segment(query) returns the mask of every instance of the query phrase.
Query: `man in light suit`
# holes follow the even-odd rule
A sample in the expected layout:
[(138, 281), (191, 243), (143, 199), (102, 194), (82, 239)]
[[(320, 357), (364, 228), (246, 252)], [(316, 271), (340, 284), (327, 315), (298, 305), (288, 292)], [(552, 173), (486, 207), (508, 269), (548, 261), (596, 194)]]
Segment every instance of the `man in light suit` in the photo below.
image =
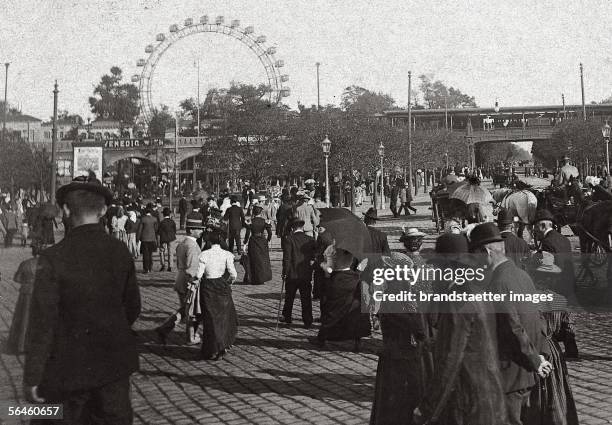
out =
[(176, 247), (177, 273), (174, 287), (179, 299), (179, 309), (155, 330), (161, 342), (165, 345), (168, 334), (182, 321), (186, 321), (187, 344), (192, 345), (199, 344), (201, 340), (197, 333), (199, 322), (199, 302), (197, 298), (199, 281), (198, 277), (199, 257), (202, 251), (196, 239), (201, 237), (204, 230), (204, 226), (200, 217), (189, 215), (186, 221), (186, 235), (182, 242)]

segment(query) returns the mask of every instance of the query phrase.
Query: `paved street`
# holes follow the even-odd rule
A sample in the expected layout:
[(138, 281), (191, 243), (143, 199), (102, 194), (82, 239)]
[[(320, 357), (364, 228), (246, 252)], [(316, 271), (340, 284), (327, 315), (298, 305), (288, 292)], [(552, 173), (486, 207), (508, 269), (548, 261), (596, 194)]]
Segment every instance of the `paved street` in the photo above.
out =
[[(223, 361), (197, 361), (198, 349), (180, 345), (182, 335), (174, 334), (165, 348), (157, 343), (151, 330), (163, 321), (176, 306), (176, 296), (172, 289), (173, 274), (165, 272), (138, 276), (143, 300), (142, 313), (135, 327), (139, 335), (141, 371), (133, 376), (133, 401), (136, 423), (157, 424), (303, 424), (363, 424), (368, 422), (373, 395), (377, 358), (376, 353), (381, 344), (379, 332), (365, 342), (361, 354), (350, 353), (350, 344), (334, 343), (329, 351), (318, 351), (306, 339), (317, 333), (316, 329), (304, 330), (299, 319), (299, 300), (295, 304), (293, 325), (274, 330), (279, 299), (281, 256), (279, 242), (275, 237), (271, 246), (274, 280), (261, 286), (234, 285), (234, 296), (240, 323), (237, 343)], [(571, 380), (582, 424), (591, 425), (612, 423), (612, 329), (612, 314), (580, 313), (577, 323), (578, 344), (584, 360), (570, 363)], [(20, 261), (26, 258), (30, 251), (17, 247), (9, 249), (0, 248), (0, 334), (3, 338), (7, 335), (19, 287), (11, 279)], [(20, 403), (23, 358), (1, 354), (0, 406)], [(434, 238), (428, 207), (428, 195), (419, 195), (415, 204), (419, 214), (411, 221), (384, 218), (379, 224), (388, 234), (392, 249), (399, 249), (398, 236), (402, 224), (423, 228), (429, 233), (425, 246), (431, 246)], [(318, 303), (315, 303), (315, 317), (318, 317)]]

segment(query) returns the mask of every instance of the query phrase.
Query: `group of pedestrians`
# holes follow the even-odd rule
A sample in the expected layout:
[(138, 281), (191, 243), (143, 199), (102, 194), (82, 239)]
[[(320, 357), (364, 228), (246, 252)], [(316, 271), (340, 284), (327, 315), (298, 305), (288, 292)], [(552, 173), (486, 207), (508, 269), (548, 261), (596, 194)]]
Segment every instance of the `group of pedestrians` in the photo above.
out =
[[(187, 233), (179, 238), (171, 210), (157, 203), (121, 205), (98, 181), (82, 179), (60, 188), (56, 197), (69, 229), (62, 241), (21, 265), (15, 279), (24, 282), (10, 333), (17, 351), (27, 351), (24, 376), (26, 398), (31, 401), (64, 403), (64, 417), (73, 423), (89, 423), (85, 418), (112, 417), (119, 423), (130, 423), (129, 376), (139, 367), (135, 336), (131, 329), (141, 310), (134, 259), (142, 253), (144, 274), (153, 271), (152, 252), (160, 250), (160, 271), (175, 272), (174, 289), (178, 299), (177, 308), (154, 332), (163, 345), (180, 324), (185, 324), (184, 343), (200, 346), (200, 359), (221, 360), (231, 350), (238, 332), (238, 319), (232, 296), (232, 285), (237, 279), (235, 251), (245, 269), (245, 283), (263, 284), (273, 279), (268, 248), (274, 231), (281, 241), (284, 302), (280, 320), (289, 325), (293, 320), (293, 305), (299, 291), (303, 326), (309, 330), (318, 319), (321, 327), (310, 341), (323, 350), (329, 341), (354, 341), (353, 351), (360, 351), (361, 338), (370, 336), (373, 327), (382, 329), (383, 344), (379, 360), (371, 424), (577, 424), (577, 418), (564, 358), (579, 356), (568, 305), (576, 302), (570, 282), (573, 271), (566, 242), (552, 227), (553, 215), (542, 210), (534, 221), (541, 246), (535, 255), (516, 234), (510, 213), (502, 211), (496, 223), (480, 223), (466, 232), (444, 234), (437, 239), (434, 252), (427, 255), (419, 253), (425, 234), (414, 227), (402, 233), (403, 252), (391, 252), (387, 235), (375, 227), (378, 216), (373, 207), (364, 214), (370, 252), (361, 257), (348, 246), (340, 247), (330, 233), (321, 227), (321, 212), (309, 192), (292, 188), (282, 192), (278, 208), (274, 202), (250, 198), (247, 213), (236, 198), (223, 195), (202, 200), (179, 200), (179, 225)], [(495, 306), (480, 301), (428, 303), (404, 301), (397, 312), (371, 298), (374, 268), (401, 266), (452, 269), (487, 268), (484, 282), (420, 281), (410, 289), (439, 294), (467, 293), (553, 293), (553, 302), (540, 304), (505, 302)], [(383, 288), (388, 294), (404, 290), (406, 286), (388, 279)], [(320, 300), (321, 318), (313, 318), (312, 300)], [(140, 245), (134, 253), (130, 240)]]

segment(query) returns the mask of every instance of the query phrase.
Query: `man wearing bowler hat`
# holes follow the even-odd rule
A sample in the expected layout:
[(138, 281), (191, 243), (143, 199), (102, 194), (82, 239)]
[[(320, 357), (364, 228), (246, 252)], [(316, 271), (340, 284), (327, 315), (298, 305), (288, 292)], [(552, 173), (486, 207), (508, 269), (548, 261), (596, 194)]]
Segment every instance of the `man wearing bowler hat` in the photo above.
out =
[(488, 291), (499, 294), (505, 294), (505, 301), (495, 303), (496, 312), (499, 359), (508, 412), (508, 425), (522, 425), (521, 412), (528, 403), (530, 394), (536, 384), (534, 377), (534, 372), (545, 378), (553, 368), (543, 355), (549, 355), (545, 337), (545, 324), (536, 304), (509, 300), (509, 294), (535, 294), (536, 290), (532, 280), (526, 272), (520, 269), (506, 257), (504, 250), (504, 241), (495, 223), (483, 223), (476, 226), (470, 234), (470, 249), (481, 258), (477, 260), (485, 267), (490, 277)]
[(540, 250), (551, 252), (555, 257), (555, 265), (561, 268), (562, 272), (559, 276), (557, 286), (554, 290), (567, 298), (570, 304), (576, 304), (575, 290), (574, 287), (575, 283), (574, 264), (573, 266), (571, 244), (568, 238), (561, 234), (553, 228), (554, 217), (549, 210), (545, 209), (537, 211), (534, 221), (534, 228), (537, 240), (541, 242)]
[(386, 234), (373, 227), (377, 220), (377, 211), (371, 206), (364, 215), (364, 222), (366, 225), (370, 234), (372, 241), (372, 252), (379, 254), (389, 255), (391, 251), (390, 250)]
[[(33, 292), (24, 371), (24, 392), (28, 401), (63, 404), (63, 424), (101, 423), (132, 424), (133, 418), (130, 397), (130, 375), (139, 369), (135, 338), (131, 326), (140, 314), (141, 302), (133, 259), (125, 244), (107, 234), (99, 222), (112, 200), (112, 194), (96, 180), (82, 177), (57, 190), (56, 200), (73, 227), (62, 241), (42, 252)], [(42, 423), (52, 423), (45, 419)]]
[(526, 241), (518, 237), (514, 232), (518, 217), (515, 217), (509, 209), (502, 208), (498, 214), (497, 225), (504, 242), (505, 253), (507, 257), (513, 261), (519, 268), (523, 268), (522, 263), (523, 259), (530, 256), (530, 252), (529, 247)]

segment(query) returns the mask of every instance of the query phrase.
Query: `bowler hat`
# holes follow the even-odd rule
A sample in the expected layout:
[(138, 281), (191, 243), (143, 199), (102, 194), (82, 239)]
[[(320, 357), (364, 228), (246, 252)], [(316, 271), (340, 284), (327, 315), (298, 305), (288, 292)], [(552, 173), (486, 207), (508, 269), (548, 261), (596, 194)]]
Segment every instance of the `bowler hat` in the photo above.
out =
[(109, 189), (103, 186), (99, 180), (89, 177), (81, 176), (72, 180), (72, 182), (59, 188), (56, 193), (56, 198), (57, 202), (61, 207), (66, 201), (66, 197), (68, 193), (78, 190), (84, 190), (99, 195), (103, 197), (106, 205), (110, 205), (113, 200), (113, 196)]
[(364, 216), (373, 220), (378, 220), (377, 214), (377, 210), (375, 208), (371, 207), (365, 212)]
[(468, 241), (464, 234), (455, 234), (447, 233), (440, 236), (436, 239), (435, 252), (428, 261), (428, 263), (435, 264), (445, 263), (451, 261), (467, 264), (471, 263), (469, 256)]
[(499, 242), (503, 241), (499, 230), (495, 223), (488, 222), (476, 225), (470, 233), (470, 244), (472, 249), (488, 244), (488, 243)]
[(542, 210), (537, 210), (535, 215), (534, 222), (535, 223), (539, 222), (540, 221), (549, 221), (554, 222), (555, 220), (553, 214), (547, 209), (540, 209)]
[(505, 208), (501, 208), (498, 214), (497, 219), (497, 224), (499, 227), (503, 227), (508, 225), (513, 224), (515, 217), (513, 213), (509, 210)]

